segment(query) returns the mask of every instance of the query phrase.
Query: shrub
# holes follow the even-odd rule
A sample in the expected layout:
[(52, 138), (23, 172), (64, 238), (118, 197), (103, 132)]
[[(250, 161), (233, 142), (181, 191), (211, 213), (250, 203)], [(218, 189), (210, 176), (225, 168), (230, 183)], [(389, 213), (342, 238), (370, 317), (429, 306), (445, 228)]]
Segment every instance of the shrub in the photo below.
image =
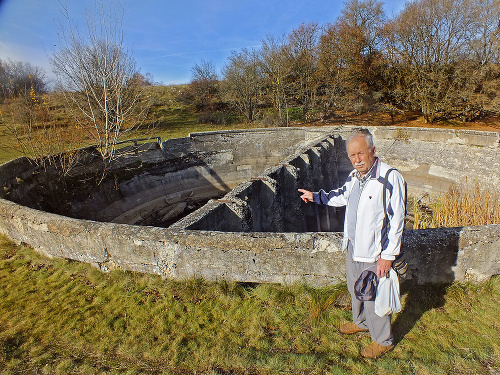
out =
[(256, 117), (259, 122), (265, 127), (278, 127), (286, 125), (286, 118), (284, 119), (281, 118), (278, 111), (276, 109), (272, 108), (268, 108), (259, 112)]
[(206, 124), (223, 125), (227, 125), (235, 123), (238, 117), (233, 113), (228, 111), (216, 111), (214, 112), (210, 111), (206, 111), (198, 114), (198, 122), (201, 124)]
[(303, 109), (301, 108), (295, 107), (292, 107), (288, 108), (288, 117), (289, 121), (299, 121), (302, 119), (303, 113)]

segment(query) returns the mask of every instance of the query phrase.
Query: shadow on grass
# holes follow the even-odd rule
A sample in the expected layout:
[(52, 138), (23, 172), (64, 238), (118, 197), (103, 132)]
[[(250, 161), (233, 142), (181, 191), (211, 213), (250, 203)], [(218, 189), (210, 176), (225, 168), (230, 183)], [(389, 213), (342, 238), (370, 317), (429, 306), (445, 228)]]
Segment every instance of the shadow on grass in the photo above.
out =
[(437, 228), (421, 230), (409, 230), (404, 232), (402, 248), (408, 262), (408, 279), (401, 283), (401, 295), (407, 295), (403, 311), (399, 313), (393, 323), (393, 332), (395, 343), (399, 343), (414, 326), (426, 311), (440, 308), (444, 306), (447, 289), (455, 280), (456, 275), (454, 269), (457, 264), (461, 227), (454, 228)]
[(407, 280), (401, 284), (401, 296), (407, 294), (403, 311), (399, 314), (393, 322), (392, 327), (394, 339), (396, 345), (406, 336), (421, 318), (426, 311), (443, 307), (445, 303), (445, 297), (447, 289), (452, 283), (430, 284), (419, 285)]

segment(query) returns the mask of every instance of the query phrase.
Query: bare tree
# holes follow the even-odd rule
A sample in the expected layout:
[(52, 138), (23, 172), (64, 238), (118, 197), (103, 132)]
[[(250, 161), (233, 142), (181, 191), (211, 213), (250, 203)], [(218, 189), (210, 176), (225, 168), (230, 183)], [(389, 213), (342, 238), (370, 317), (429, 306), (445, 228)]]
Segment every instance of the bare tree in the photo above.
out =
[(133, 78), (141, 87), (157, 85), (152, 74), (148, 73), (144, 74), (138, 72), (136, 73), (135, 73)]
[(196, 105), (201, 108), (208, 106), (211, 102), (218, 94), (219, 88), (218, 89), (219, 79), (214, 64), (209, 61), (202, 60), (192, 68), (192, 75), (190, 85), (190, 89)]
[(383, 67), (383, 57), (381, 51), (383, 39), (381, 31), (385, 22), (385, 15), (383, 11), (381, 2), (370, 0), (363, 1), (352, 0), (346, 3), (341, 15), (338, 20), (327, 28), (321, 37), (319, 49), (319, 73), (324, 84), (322, 90), (326, 109), (333, 109), (340, 108), (361, 112), (370, 107), (371, 103), (375, 101), (374, 97), (384, 89), (385, 82), (382, 77)]
[(291, 66), (289, 77), (291, 88), (295, 97), (302, 107), (302, 112), (303, 120), (305, 120), (309, 109), (314, 105), (318, 82), (316, 76), (318, 61), (318, 46), (320, 31), (318, 24), (312, 23), (299, 25), (299, 27), (293, 30), (289, 37), (289, 46), (288, 50), (290, 54)]
[(355, 37), (354, 44), (356, 52), (368, 55), (380, 49), (382, 38), (381, 32), (385, 22), (385, 15), (383, 9), (383, 3), (375, 0), (351, 0), (346, 3), (339, 21), (352, 30)]
[(47, 80), (43, 69), (26, 62), (8, 60), (4, 61), (0, 60), (0, 101), (9, 98), (14, 98), (23, 95), (27, 96), (32, 88), (38, 95), (45, 93), (47, 90)]
[(392, 22), (387, 27), (388, 54), (398, 70), (399, 82), (396, 90), (401, 100), (422, 111), (425, 121), (430, 122), (449, 111), (450, 104), (455, 102), (454, 97), (457, 91), (455, 69), (457, 62), (468, 55), (468, 44), (474, 34), (475, 22), (473, 0), (421, 0), (416, 2), (407, 3), (403, 12)]
[(141, 86), (136, 77), (138, 72), (135, 61), (130, 52), (126, 50), (122, 28), (123, 12), (116, 12), (117, 4), (102, 0), (97, 3), (93, 13), (87, 14), (86, 35), (82, 35), (74, 28), (67, 9), (63, 9), (63, 14), (66, 20), (66, 26), (62, 28), (62, 46), (53, 56), (51, 60), (53, 70), (58, 79), (58, 87), (64, 94), (78, 124), (87, 131), (102, 156), (105, 168), (115, 156), (117, 144), (127, 132), (136, 129), (144, 117), (147, 107), (141, 96)]
[[(17, 96), (9, 99), (11, 104), (6, 107), (7, 111), (5, 118), (0, 112), (0, 129), (4, 128), (8, 134), (16, 140), (0, 146), (2, 148), (27, 156), (32, 163), (45, 170), (53, 165), (62, 176), (70, 171), (78, 159), (78, 152), (65, 152), (69, 150), (75, 150), (82, 142), (81, 130), (56, 121), (50, 109), (59, 99), (57, 99), (58, 94), (46, 95), (36, 89), (45, 86), (37, 84), (37, 79), (31, 74), (22, 80), (17, 80), (23, 84), (17, 88)], [(24, 65), (16, 65), (20, 68)]]
[(76, 153), (64, 157), (62, 156), (65, 151), (74, 147), (80, 136), (78, 129), (68, 129), (63, 125), (56, 123), (53, 118), (50, 109), (54, 95), (50, 96), (45, 95), (48, 83), (45, 77), (45, 72), (40, 68), (29, 63), (9, 60), (5, 61), (0, 61), (0, 100), (8, 99), (10, 103), (5, 109), (5, 116), (0, 113), (0, 128), (16, 140), (0, 146), (0, 147), (17, 154), (22, 154), (30, 158), (31, 162), (46, 170), (51, 165), (55, 165), (64, 174), (70, 169), (76, 159)]
[(262, 93), (263, 85), (263, 76), (259, 61), (259, 57), (257, 51), (244, 49), (240, 53), (233, 52), (229, 59), (228, 63), (223, 70), (224, 79), (222, 83), (223, 92), (226, 100), (233, 104), (246, 118), (249, 122), (253, 121), (258, 100)]
[(477, 0), (473, 2), (474, 22), (475, 27), (472, 33), (472, 37), (469, 41), (469, 48), (472, 59), (482, 65), (495, 64), (500, 63), (500, 22), (499, 18), (500, 10), (500, 1), (496, 0)]
[(260, 53), (260, 62), (262, 67), (262, 71), (265, 77), (267, 92), (271, 99), (274, 107), (278, 112), (278, 117), (281, 121), (286, 119), (288, 125), (288, 118), (285, 114), (290, 100), (289, 95), (289, 85), (288, 78), (292, 67), (289, 50), (289, 46), (286, 42), (284, 38), (278, 39), (272, 36), (268, 36), (262, 43), (262, 47)]
[(500, 71), (499, 67), (500, 59), (500, 25), (499, 21), (500, 7), (500, 0), (475, 0), (473, 4), (475, 24), (473, 35), (469, 42), (468, 60), (462, 64), (469, 69), (463, 69), (458, 78), (468, 84), (460, 92), (463, 104), (460, 115), (463, 121), (473, 120), (482, 117), (487, 114), (500, 114)]

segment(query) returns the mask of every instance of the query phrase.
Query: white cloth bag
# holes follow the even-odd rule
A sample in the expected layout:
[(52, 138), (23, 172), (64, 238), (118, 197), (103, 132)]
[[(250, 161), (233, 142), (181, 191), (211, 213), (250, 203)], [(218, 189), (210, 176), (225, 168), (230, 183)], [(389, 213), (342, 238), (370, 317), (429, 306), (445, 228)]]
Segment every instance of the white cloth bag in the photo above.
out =
[(377, 293), (376, 295), (374, 309), (376, 314), (381, 317), (387, 315), (399, 312), (402, 308), (400, 300), (400, 293), (399, 282), (398, 277), (396, 272), (391, 268), (389, 272), (388, 276), (384, 276), (378, 280)]

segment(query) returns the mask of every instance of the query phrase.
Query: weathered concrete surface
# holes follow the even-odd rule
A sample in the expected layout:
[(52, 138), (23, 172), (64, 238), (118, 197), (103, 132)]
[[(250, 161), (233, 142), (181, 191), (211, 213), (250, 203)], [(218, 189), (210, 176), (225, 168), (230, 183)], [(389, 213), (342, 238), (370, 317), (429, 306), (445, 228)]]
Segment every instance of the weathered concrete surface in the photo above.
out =
[(456, 228), (445, 228), (407, 231), (405, 232), (403, 245), (409, 264), (410, 273), (409, 278), (420, 283), (448, 283), (456, 280), (461, 281), (467, 281), (482, 282), (494, 275), (500, 274), (500, 224), (483, 226)]
[(109, 166), (107, 177), (99, 184), (101, 163), (91, 149), (81, 155), (85, 160), (74, 167), (68, 175), (62, 176), (53, 168), (44, 170), (24, 157), (1, 166), (0, 183), (4, 188), (0, 191), (0, 198), (4, 198), (32, 208), (76, 218), (118, 223), (167, 226), (179, 214), (186, 210), (191, 211), (211, 198), (222, 196), (240, 183), (258, 175), (268, 166), (277, 163), (291, 153), (302, 142), (306, 142), (322, 133), (296, 128), (291, 128), (284, 130), (258, 130), (197, 133), (185, 138), (165, 141), (160, 145), (153, 143), (143, 145), (131, 154), (124, 154)]
[[(341, 282), (344, 277), (344, 256), (340, 250), (342, 234), (330, 231), (341, 231), (343, 210), (302, 204), (296, 190), (299, 186), (312, 190), (320, 188), (331, 189), (341, 185), (351, 167), (346, 157), (344, 140), (351, 128), (286, 129), (196, 134), (186, 138), (166, 142), (160, 147), (151, 147), (135, 156), (122, 158), (112, 167), (115, 179), (108, 182), (115, 190), (86, 190), (87, 198), (70, 203), (70, 207), (88, 207), (116, 223), (76, 219), (27, 207), (5, 199), (0, 199), (0, 232), (17, 241), (27, 243), (45, 255), (85, 261), (105, 270), (116, 267), (175, 278), (198, 276), (210, 279), (222, 278), (250, 282), (304, 282), (315, 285)], [(448, 184), (481, 174), (487, 183), (498, 181), (498, 133), (419, 131), (394, 128), (373, 128), (378, 155), (402, 171), (414, 191), (440, 192)], [(478, 227), (406, 231), (403, 244), (410, 264), (409, 278), (416, 282), (481, 281), (499, 272), (500, 225)], [(25, 158), (0, 166), (1, 197), (7, 198), (30, 193), (43, 174)], [(168, 228), (119, 224), (139, 222), (152, 212), (164, 217), (183, 210), (193, 195), (209, 198), (222, 192), (226, 195), (213, 200)], [(84, 176), (90, 167), (88, 163), (81, 167), (80, 176)]]
[(376, 128), (374, 133), (378, 154), (385, 161), (402, 171), (408, 183), (410, 194), (421, 196), (425, 194), (436, 195), (445, 192), (453, 183), (461, 183), (474, 184), (477, 180), (481, 185), (488, 184), (499, 186), (500, 182), (500, 162), (499, 133), (459, 130), (424, 129), (414, 128)]
[[(4, 200), (0, 206), (0, 232), (19, 242), (31, 244), (39, 252), (48, 256), (72, 259), (92, 264), (103, 270), (118, 268), (161, 275), (168, 278), (184, 279), (196, 276), (210, 280), (223, 279), (250, 282), (271, 282), (284, 283), (303, 282), (313, 285), (335, 284), (344, 281), (345, 263), (345, 254), (341, 252), (342, 235), (338, 233), (244, 233), (209, 231), (172, 230), (160, 228), (77, 220), (22, 207)], [(500, 273), (500, 225), (491, 225), (468, 228), (431, 229), (405, 232), (403, 245), (409, 264), (409, 279), (419, 283), (447, 283), (455, 281), (483, 281), (492, 275)]]
[(343, 280), (343, 256), (340, 251), (341, 235), (337, 233), (231, 233), (200, 231), (177, 231), (160, 228), (78, 220), (23, 207), (4, 200), (0, 206), (0, 232), (19, 242), (31, 244), (39, 252), (48, 256), (72, 259), (90, 263), (104, 270), (118, 267), (124, 269), (161, 275), (165, 277), (182, 279), (197, 276), (211, 280), (222, 278), (232, 280), (254, 282), (276, 282), (283, 283), (300, 281), (315, 284), (337, 283)]

